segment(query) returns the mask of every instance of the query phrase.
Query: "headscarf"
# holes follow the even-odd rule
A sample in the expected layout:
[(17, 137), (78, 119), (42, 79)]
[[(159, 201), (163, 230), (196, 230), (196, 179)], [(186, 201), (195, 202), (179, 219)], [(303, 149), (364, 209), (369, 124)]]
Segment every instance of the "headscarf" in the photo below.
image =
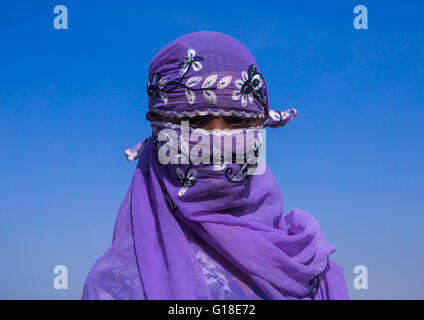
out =
[[(262, 171), (256, 175), (260, 161), (253, 166), (247, 162), (248, 154), (258, 156), (262, 143), (261, 126), (244, 144), (243, 163), (197, 164), (189, 163), (160, 164), (158, 151), (170, 139), (160, 139), (160, 131), (167, 128), (175, 131), (178, 137), (182, 136), (182, 127), (176, 124), (152, 122), (152, 136), (126, 151), (127, 158), (138, 162), (132, 181), (118, 213), (112, 246), (95, 264), (87, 279), (83, 296), (88, 297), (93, 288), (107, 282), (105, 270), (121, 270), (128, 275), (111, 297), (108, 293), (104, 298), (195, 299), (202, 297), (212, 298), (192, 250), (188, 244), (186, 233), (193, 233), (200, 237), (250, 281), (249, 285), (265, 299), (291, 299), (304, 298), (316, 292), (320, 278), (326, 269), (329, 256), (336, 248), (326, 240), (317, 222), (309, 213), (296, 209), (283, 216), (283, 202), (279, 186), (269, 168), (264, 163)], [(264, 119), (267, 127), (283, 126), (296, 117), (297, 111), (292, 109), (282, 112), (269, 109), (267, 87), (256, 61), (247, 48), (234, 38), (219, 32), (199, 31), (180, 37), (163, 48), (153, 59), (150, 65), (147, 87), (150, 112), (176, 118), (209, 115)], [(246, 129), (220, 132), (203, 130), (206, 140), (227, 135), (247, 137)], [(194, 148), (191, 140), (184, 146), (178, 138), (181, 154), (176, 156), (180, 160)], [(133, 266), (130, 271), (125, 265)]]

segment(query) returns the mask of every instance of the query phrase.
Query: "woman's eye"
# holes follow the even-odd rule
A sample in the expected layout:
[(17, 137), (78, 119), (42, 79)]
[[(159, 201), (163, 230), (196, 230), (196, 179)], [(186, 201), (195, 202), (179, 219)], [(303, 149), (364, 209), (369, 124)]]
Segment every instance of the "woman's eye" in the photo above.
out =
[(227, 117), (229, 118), (225, 118), (225, 122), (229, 125), (231, 125), (235, 127), (243, 127), (248, 126), (249, 123), (247, 119), (240, 118), (236, 117)]
[(189, 122), (190, 126), (197, 128), (201, 128), (205, 126), (206, 126), (210, 119), (207, 117), (196, 117), (189, 119)]

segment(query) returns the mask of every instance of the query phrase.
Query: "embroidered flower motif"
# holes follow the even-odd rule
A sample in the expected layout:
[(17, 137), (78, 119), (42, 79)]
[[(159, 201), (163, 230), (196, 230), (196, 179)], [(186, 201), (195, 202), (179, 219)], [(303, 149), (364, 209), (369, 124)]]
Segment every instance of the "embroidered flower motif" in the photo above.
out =
[(185, 96), (187, 100), (190, 104), (193, 104), (195, 100), (195, 95), (194, 91), (189, 88), (192, 88), (199, 84), (202, 79), (203, 78), (199, 76), (195, 76), (190, 78), (189, 78), (186, 83)]
[(164, 88), (167, 82), (167, 77), (161, 77), (163, 76), (159, 73), (154, 73), (151, 78), (148, 82), (146, 86), (148, 95), (150, 96), (154, 95), (160, 97), (162, 101), (166, 104), (167, 104), (168, 100), (168, 96), (166, 92), (165, 93)]
[(223, 89), (227, 87), (231, 81), (232, 80), (232, 76), (230, 75), (228, 76), (224, 76), (219, 82), (217, 86), (218, 89)]
[[(216, 94), (211, 90), (203, 90), (203, 96), (205, 100), (216, 104), (217, 100)], [(216, 74), (212, 75), (211, 75), (206, 78), (202, 85), (202, 89), (206, 89), (210, 87), (216, 82), (218, 75)]]
[(166, 92), (163, 91), (164, 88), (168, 78), (164, 77), (160, 79), (159, 82), (160, 96), (162, 100), (166, 105), (168, 101), (168, 96)]
[(243, 107), (247, 106), (247, 102), (253, 105), (254, 98), (258, 100), (262, 106), (265, 102), (265, 100), (261, 93), (263, 87), (264, 89), (265, 85), (262, 75), (257, 71), (256, 66), (252, 64), (249, 67), (248, 72), (242, 71), (241, 75), (242, 79), (238, 79), (235, 81), (235, 85), (239, 90), (233, 91), (232, 96), (232, 100), (240, 100)]
[[(219, 81), (215, 87), (214, 85), (218, 79), (218, 74), (212, 74), (205, 78), (200, 88), (194, 88), (199, 85), (202, 79), (202, 76), (191, 76), (184, 84), (183, 81), (185, 75), (189, 72), (191, 68), (196, 72), (202, 70), (203, 66), (201, 62), (205, 60), (202, 56), (196, 56), (196, 52), (193, 48), (188, 48), (187, 57), (183, 58), (178, 65), (180, 77), (180, 79), (168, 79), (160, 74), (158, 73), (154, 73), (151, 80), (150, 79), (147, 85), (147, 91), (149, 96), (155, 95), (161, 98), (166, 105), (168, 101), (168, 93), (176, 89), (181, 86), (185, 88), (185, 96), (189, 104), (193, 104), (196, 98), (195, 91), (202, 91), (203, 97), (205, 101), (217, 104), (217, 96), (215, 90), (225, 89), (231, 83), (232, 77), (231, 75), (224, 76)], [(246, 79), (248, 79), (246, 71)], [(251, 98), (252, 102), (253, 104), (253, 98)]]
[(176, 172), (178, 177), (178, 181), (183, 187), (179, 190), (178, 195), (181, 196), (186, 192), (188, 188), (193, 186), (196, 184), (197, 180), (195, 180), (195, 178), (197, 174), (197, 170), (193, 168), (191, 168), (191, 164), (184, 175), (183, 171), (180, 168), (176, 168)]
[(199, 62), (204, 60), (204, 58), (200, 56), (196, 56), (196, 52), (194, 49), (190, 48), (188, 50), (187, 57), (181, 60), (181, 61), (178, 67), (180, 68), (180, 74), (183, 75), (189, 71), (190, 67), (193, 67), (194, 72), (195, 71), (200, 71), (202, 68), (202, 64), (203, 63)]
[(224, 175), (229, 182), (236, 183), (240, 183), (244, 182), (245, 186), (247, 186), (247, 184), (250, 180), (259, 164), (259, 158), (260, 150), (262, 146), (262, 138), (260, 135), (258, 140), (258, 138), (254, 138), (254, 145), (253, 149), (245, 154), (236, 155), (236, 160), (245, 160), (236, 171), (232, 167), (228, 167), (225, 171)]
[(219, 80), (218, 84), (213, 87), (216, 82), (218, 78), (218, 74), (212, 74), (205, 78), (200, 88), (193, 88), (200, 84), (202, 77), (198, 76), (194, 76), (189, 78), (186, 82), (185, 87), (186, 87), (185, 92), (185, 96), (187, 100), (190, 104), (193, 104), (196, 98), (195, 91), (201, 90), (203, 93), (203, 97), (207, 102), (211, 102), (215, 104), (217, 103), (217, 95), (212, 90), (218, 90), (226, 88), (229, 84), (231, 82), (232, 76), (225, 76)]
[(225, 174), (224, 174), (228, 181), (234, 183), (240, 183), (244, 182), (244, 183), (246, 187), (248, 182), (252, 177), (251, 170), (258, 165), (256, 164), (250, 164), (246, 162), (246, 163), (241, 164), (239, 168), (234, 173), (234, 168), (230, 167), (225, 170)]

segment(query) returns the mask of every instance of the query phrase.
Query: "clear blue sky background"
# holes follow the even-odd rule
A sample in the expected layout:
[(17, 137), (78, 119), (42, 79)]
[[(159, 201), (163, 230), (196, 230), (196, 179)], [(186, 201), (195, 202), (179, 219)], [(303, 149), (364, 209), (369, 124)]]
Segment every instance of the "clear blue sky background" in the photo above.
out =
[[(351, 297), (355, 299), (424, 298), (423, 215), (424, 18), (423, 1), (296, 1), (113, 1), (3, 1), (0, 10), (0, 213), (0, 298), (20, 298), (79, 299), (85, 278), (93, 263), (110, 245), (117, 211), (132, 177), (136, 164), (124, 161), (123, 150), (149, 135), (149, 128), (145, 117), (147, 98), (145, 87), (149, 62), (164, 45), (186, 33), (202, 30), (212, 30), (227, 33), (244, 43), (255, 56), (269, 87), (271, 107), (277, 108), (298, 107), (299, 117), (285, 128), (267, 132), (267, 160), (280, 184), (285, 202), (285, 212), (297, 207), (308, 211), (318, 219), (327, 237), (338, 248), (333, 259), (344, 268)], [(67, 265), (69, 272), (69, 290), (63, 291), (53, 289), (53, 267), (59, 264)], [(67, 5), (69, 15), (69, 30), (53, 29), (53, 7), (59, 4)], [(358, 4), (368, 5), (369, 30), (353, 29), (353, 7)], [(358, 291), (353, 288), (353, 267), (360, 264), (368, 267), (369, 290)]]

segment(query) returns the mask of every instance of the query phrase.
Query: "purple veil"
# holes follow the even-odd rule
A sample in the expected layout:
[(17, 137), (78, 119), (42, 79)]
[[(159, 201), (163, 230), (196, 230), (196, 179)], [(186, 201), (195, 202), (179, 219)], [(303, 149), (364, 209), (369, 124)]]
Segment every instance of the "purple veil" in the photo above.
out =
[[(225, 260), (227, 265), (264, 299), (348, 299), (343, 272), (329, 257), (336, 248), (326, 240), (316, 220), (309, 213), (296, 209), (283, 216), (283, 202), (278, 184), (267, 165), (261, 175), (245, 175), (245, 165), (225, 164), (221, 167), (207, 164), (161, 164), (158, 160), (158, 131), (167, 124), (152, 123), (152, 136), (126, 151), (127, 158), (138, 162), (133, 178), (118, 213), (111, 247), (96, 261), (87, 278), (82, 299), (215, 299), (205, 281), (187, 237), (190, 233), (205, 242), (215, 254)], [(248, 118), (264, 118), (266, 127), (282, 127), (298, 115), (295, 109), (280, 112), (269, 109), (267, 86), (254, 58), (242, 44), (230, 36), (218, 32), (200, 31), (180, 37), (166, 46), (155, 56), (150, 65), (147, 88), (150, 112), (173, 117), (189, 117), (197, 115), (232, 115)], [(176, 125), (175, 130), (180, 133), (180, 127)], [(246, 134), (242, 131), (235, 134)]]

